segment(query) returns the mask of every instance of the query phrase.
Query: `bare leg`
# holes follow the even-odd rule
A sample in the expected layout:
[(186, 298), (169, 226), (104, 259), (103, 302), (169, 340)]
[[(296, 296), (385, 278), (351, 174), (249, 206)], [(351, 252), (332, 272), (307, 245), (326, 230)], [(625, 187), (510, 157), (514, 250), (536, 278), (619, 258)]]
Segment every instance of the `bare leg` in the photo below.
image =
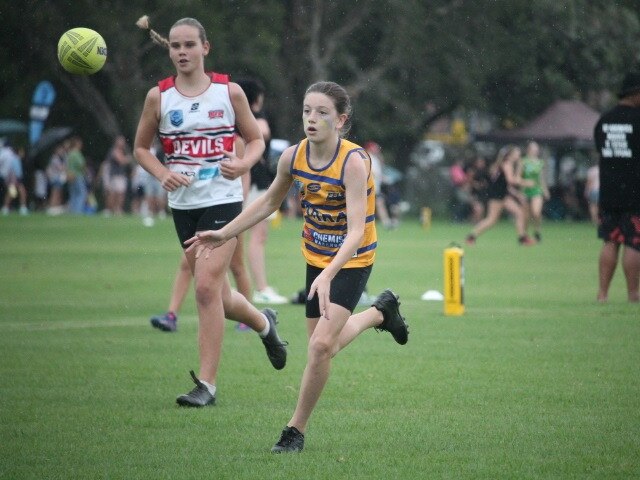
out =
[(224, 328), (225, 315), (222, 298), (224, 287), (230, 288), (228, 283), (227, 272), (230, 259), (236, 244), (235, 240), (231, 240), (217, 249), (207, 258), (204, 254), (195, 259), (195, 252), (186, 253), (189, 262), (194, 268), (195, 295), (199, 319), (198, 339), (200, 362), (199, 378), (211, 384), (215, 384), (221, 351)]
[(541, 229), (542, 217), (543, 197), (541, 195), (537, 195), (530, 200), (530, 208), (531, 216), (533, 223), (534, 229), (536, 233), (540, 233)]
[(192, 276), (191, 269), (185, 255), (183, 254), (177, 271), (174, 279), (168, 311), (177, 314), (180, 310), (181, 306), (188, 291)]
[(251, 285), (250, 278), (247, 271), (244, 260), (244, 233), (237, 236), (237, 244), (230, 264), (230, 268), (235, 281), (236, 288), (243, 296), (249, 300), (251, 297)]
[(612, 242), (604, 242), (599, 259), (599, 288), (597, 298), (598, 302), (606, 302), (608, 298), (608, 290), (616, 268), (618, 259), (619, 246), (620, 245)]
[(350, 312), (343, 307), (330, 303), (329, 312), (331, 321), (327, 321), (323, 316), (319, 319), (309, 341), (307, 364), (304, 371), (297, 404), (293, 416), (287, 425), (297, 428), (301, 432), (305, 431), (306, 425), (316, 404), (323, 390), (329, 375), (332, 357), (340, 350), (339, 342), (340, 332), (349, 319)]
[(504, 207), (513, 215), (518, 236), (518, 237), (526, 236), (525, 223), (525, 213), (523, 207), (516, 202), (512, 197), (507, 196), (504, 203)]
[(248, 253), (247, 252), (249, 266), (252, 276), (255, 288), (259, 291), (263, 291), (268, 285), (266, 276), (265, 257), (265, 245), (268, 238), (268, 220), (263, 220), (250, 229), (250, 235)]
[(343, 350), (346, 346), (354, 340), (359, 334), (368, 329), (380, 325), (383, 321), (383, 314), (378, 309), (371, 307), (356, 314), (350, 316), (347, 322), (340, 333), (339, 340), (339, 351)]
[(639, 290), (640, 278), (640, 251), (631, 248), (625, 245), (623, 252), (622, 263), (625, 276), (628, 294), (628, 301), (631, 302), (636, 303), (640, 301), (640, 294)]
[(501, 200), (490, 199), (488, 204), (487, 211), (487, 216), (482, 220), (476, 224), (472, 232), (472, 236), (476, 237), (493, 226), (498, 221), (503, 208), (504, 202)]

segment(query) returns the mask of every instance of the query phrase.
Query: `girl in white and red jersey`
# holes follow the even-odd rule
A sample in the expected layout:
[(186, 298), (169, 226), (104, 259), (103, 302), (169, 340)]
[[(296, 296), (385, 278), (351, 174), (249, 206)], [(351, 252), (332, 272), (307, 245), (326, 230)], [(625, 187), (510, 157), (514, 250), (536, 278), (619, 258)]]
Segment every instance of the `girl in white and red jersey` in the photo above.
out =
[[(343, 138), (351, 110), (350, 100), (344, 88), (334, 82), (319, 82), (307, 88), (302, 113), (306, 138), (284, 151), (278, 162), (276, 177), (266, 192), (223, 229), (200, 232), (186, 242), (189, 253), (198, 252), (198, 258), (214, 255), (238, 234), (265, 219), (281, 205), (292, 185), (299, 189), (304, 220), (301, 247), (307, 265), (306, 280), (307, 299), (306, 312), (309, 339), (307, 364), (302, 379), (297, 405), (293, 415), (271, 451), (275, 453), (303, 451), (306, 425), (328, 379), (332, 358), (363, 331), (371, 327), (390, 332), (397, 343), (404, 344), (408, 341), (408, 328), (399, 311), (398, 297), (389, 289), (381, 293), (370, 308), (357, 314), (352, 314), (364, 290), (373, 266), (377, 241), (375, 226), (375, 192), (371, 160), (365, 149)], [(200, 255), (204, 248), (207, 254)]]
[[(167, 41), (152, 30), (152, 38), (168, 47), (170, 57), (176, 69), (176, 75), (162, 80), (148, 92), (135, 137), (135, 157), (142, 167), (158, 179), (167, 192), (177, 234), (181, 244), (201, 231), (220, 229), (242, 211), (243, 194), (240, 176), (247, 172), (263, 153), (264, 142), (245, 95), (238, 84), (230, 82), (228, 75), (204, 72), (204, 59), (210, 49), (204, 29), (196, 19), (184, 18), (173, 24)], [(196, 258), (194, 251), (185, 254), (194, 277), (199, 324), (198, 335), (200, 367), (198, 376), (191, 372), (196, 388), (176, 399), (180, 406), (197, 407), (215, 404), (216, 392), (215, 383), (221, 351), (225, 317), (243, 323), (259, 333), (273, 367), (281, 370), (286, 364), (286, 348), (276, 332), (276, 313), (268, 308), (260, 312), (238, 292), (232, 291), (226, 274), (237, 242), (235, 237), (213, 255)], [(165, 156), (164, 164), (150, 151), (155, 135), (160, 135)], [(244, 155), (240, 159), (233, 150), (236, 127), (246, 143)]]

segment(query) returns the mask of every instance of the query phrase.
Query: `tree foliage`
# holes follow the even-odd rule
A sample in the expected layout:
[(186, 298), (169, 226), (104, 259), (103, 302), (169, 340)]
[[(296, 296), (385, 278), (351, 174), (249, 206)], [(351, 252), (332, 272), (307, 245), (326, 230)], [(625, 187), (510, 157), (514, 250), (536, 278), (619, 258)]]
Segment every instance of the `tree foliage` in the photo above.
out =
[[(373, 137), (396, 154), (396, 163), (402, 166), (412, 145), (419, 139), (430, 122), (441, 115), (458, 109), (487, 111), (501, 121), (525, 122), (558, 98), (580, 98), (601, 109), (611, 97), (602, 93), (616, 89), (624, 73), (640, 59), (640, 21), (636, 1), (570, 0), (563, 2), (548, 0), (486, 0), (475, 2), (460, 0), (361, 0), (349, 2), (314, 0), (227, 0), (214, 4), (193, 0), (116, 0), (97, 4), (86, 0), (20, 0), (2, 8), (3, 18), (0, 82), (0, 116), (27, 120), (33, 87), (43, 78), (52, 81), (59, 92), (48, 125), (72, 125), (85, 139), (88, 153), (100, 160), (114, 136), (121, 133), (132, 140), (146, 91), (158, 80), (174, 72), (166, 52), (134, 25), (140, 15), (149, 14), (154, 29), (165, 36), (176, 19), (187, 16), (199, 19), (206, 28), (212, 47), (206, 68), (237, 76), (259, 76), (268, 87), (267, 108), (276, 135), (295, 141), (301, 136), (300, 103), (307, 85), (323, 78), (344, 84), (353, 98), (355, 109), (353, 136), (358, 142)], [(108, 44), (108, 59), (103, 71), (88, 77), (68, 75), (58, 64), (55, 47), (63, 31), (78, 26), (93, 28), (101, 33)]]

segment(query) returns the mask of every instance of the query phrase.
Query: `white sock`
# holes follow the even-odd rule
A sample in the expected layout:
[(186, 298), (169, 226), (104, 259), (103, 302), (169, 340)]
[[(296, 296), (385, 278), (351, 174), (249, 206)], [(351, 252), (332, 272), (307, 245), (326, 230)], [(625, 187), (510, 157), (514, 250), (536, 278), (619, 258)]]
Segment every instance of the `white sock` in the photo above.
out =
[(259, 331), (259, 336), (262, 338), (266, 338), (270, 331), (270, 323), (266, 316), (263, 314), (261, 315), (265, 318), (266, 324), (265, 328), (260, 332)]
[(203, 380), (200, 380), (201, 383), (205, 385), (213, 397), (216, 393), (216, 386), (209, 383)]

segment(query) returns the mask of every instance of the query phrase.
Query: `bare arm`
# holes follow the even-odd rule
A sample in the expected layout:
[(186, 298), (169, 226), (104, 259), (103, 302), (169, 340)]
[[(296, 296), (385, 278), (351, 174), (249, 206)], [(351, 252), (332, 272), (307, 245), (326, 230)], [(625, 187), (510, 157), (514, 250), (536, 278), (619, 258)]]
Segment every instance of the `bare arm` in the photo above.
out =
[(185, 176), (171, 171), (163, 165), (151, 151), (151, 147), (158, 130), (160, 111), (160, 93), (158, 87), (154, 87), (148, 92), (138, 126), (134, 143), (134, 155), (139, 164), (148, 172), (159, 180), (166, 191), (173, 191), (182, 186), (189, 186), (190, 180)]
[(518, 162), (514, 165), (508, 164), (510, 163), (505, 163), (502, 167), (508, 186), (521, 187), (519, 186), (529, 187), (534, 186), (533, 181), (527, 180), (522, 179), (521, 174), (521, 168), (518, 167)]
[(198, 248), (198, 255), (202, 248), (211, 250), (217, 247), (263, 220), (280, 207), (286, 196), (292, 184), (293, 179), (289, 169), (295, 147), (290, 147), (283, 152), (278, 162), (277, 175), (267, 191), (242, 211), (240, 215), (220, 230), (211, 230), (200, 232), (185, 242), (188, 247), (187, 252)]

